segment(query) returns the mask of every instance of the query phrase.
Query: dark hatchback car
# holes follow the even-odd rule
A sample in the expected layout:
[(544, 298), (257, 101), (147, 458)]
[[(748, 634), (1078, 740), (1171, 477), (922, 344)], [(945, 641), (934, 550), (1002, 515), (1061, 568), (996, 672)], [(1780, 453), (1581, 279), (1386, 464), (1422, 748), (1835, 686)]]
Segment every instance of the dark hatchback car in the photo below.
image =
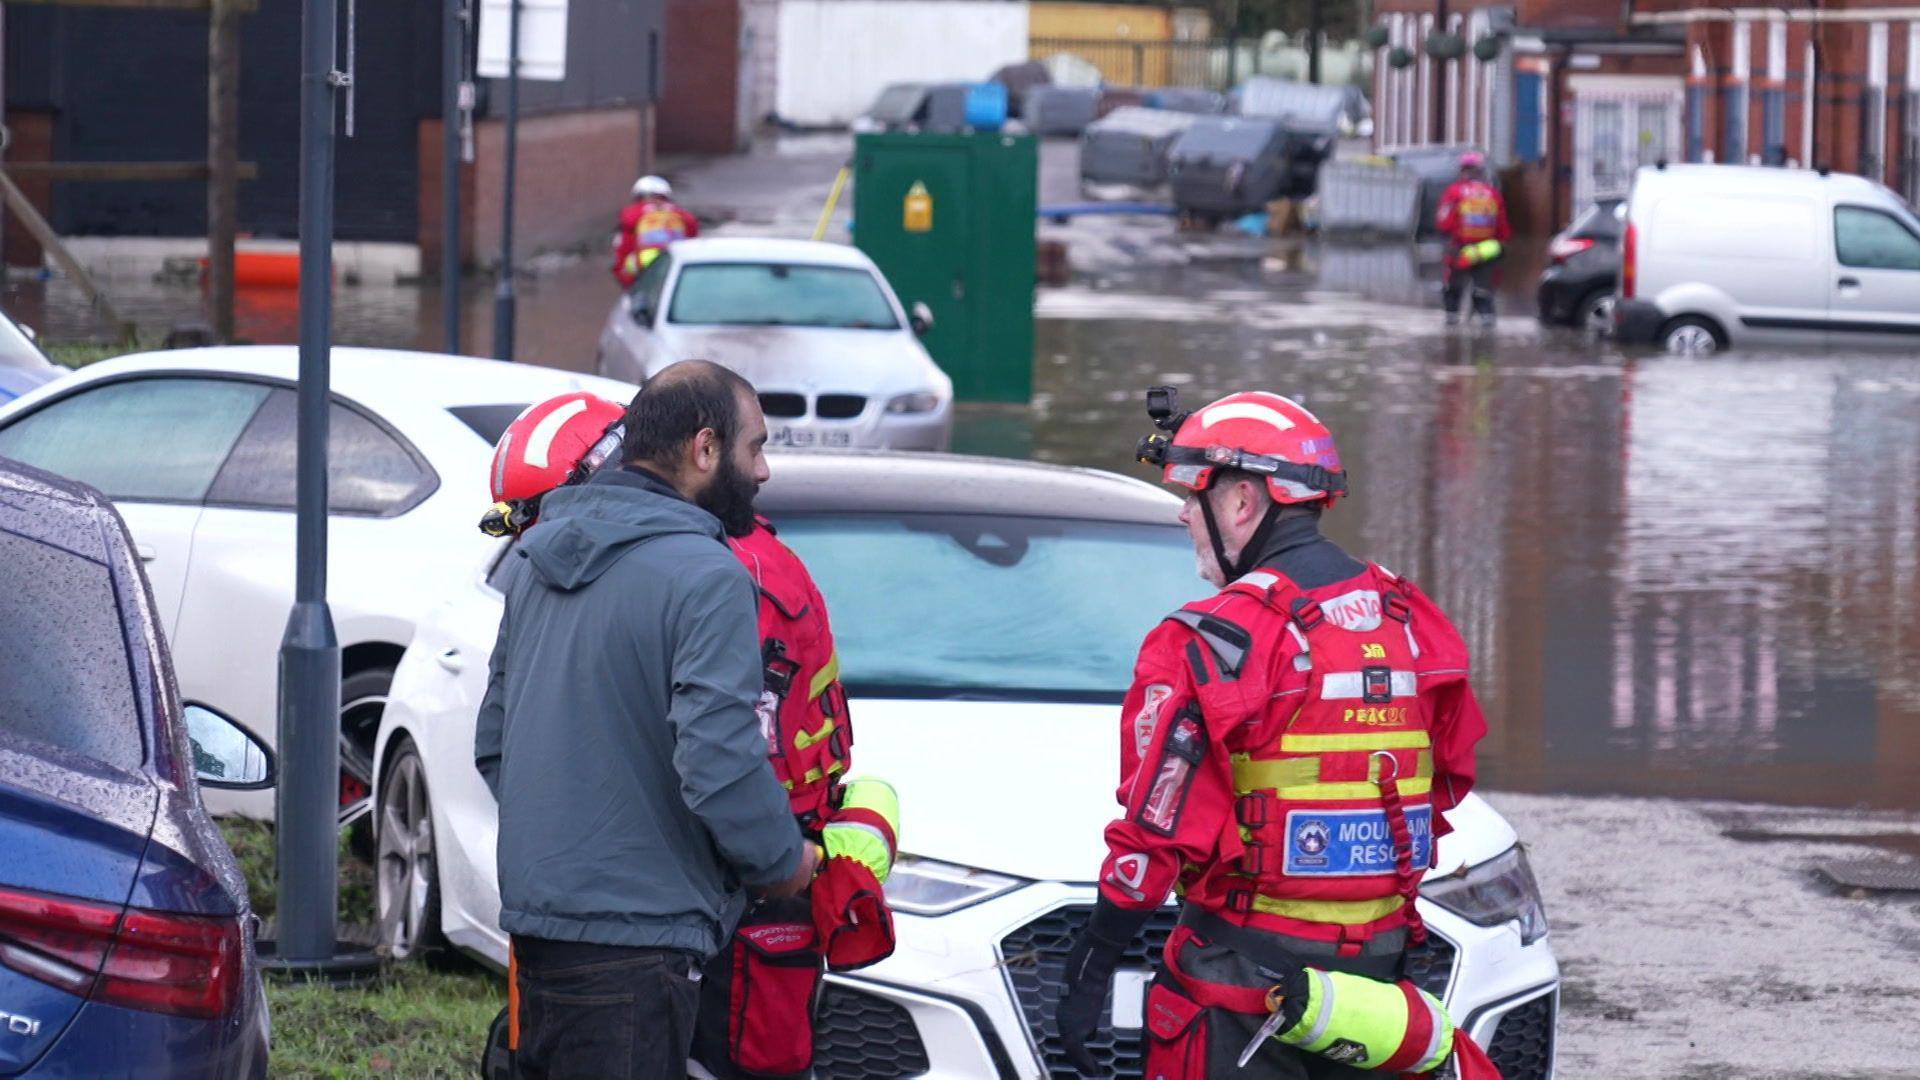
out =
[(229, 720), (197, 706), (181, 706), (144, 573), (122, 520), (104, 495), (82, 485), (0, 458), (0, 853), (0, 1076), (253, 1077), (267, 1074), (268, 1018), (254, 947), (256, 925), (240, 869), (201, 801), (198, 783), (260, 788), (272, 783), (272, 756)]
[(1567, 228), (1552, 239), (1548, 248), (1549, 264), (1540, 281), (1537, 294), (1539, 318), (1546, 323), (1577, 327), (1600, 333), (1610, 332), (1612, 306), (1619, 275), (1621, 238), (1624, 232), (1624, 197), (1608, 197), (1590, 204)]

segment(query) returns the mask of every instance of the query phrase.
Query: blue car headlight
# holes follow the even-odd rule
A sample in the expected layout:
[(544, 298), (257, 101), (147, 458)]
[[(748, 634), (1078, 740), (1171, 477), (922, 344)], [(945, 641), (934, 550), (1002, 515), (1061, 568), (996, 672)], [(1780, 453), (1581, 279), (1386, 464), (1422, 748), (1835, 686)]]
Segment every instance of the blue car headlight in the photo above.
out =
[(896, 860), (884, 890), (888, 905), (896, 911), (912, 915), (933, 916), (945, 915), (1016, 889), (1026, 883), (1021, 879), (902, 853)]
[(1536, 881), (1523, 850), (1518, 844), (1500, 855), (1458, 874), (1422, 883), (1421, 896), (1479, 926), (1495, 926), (1518, 920), (1523, 945), (1529, 945), (1548, 934), (1548, 922)]

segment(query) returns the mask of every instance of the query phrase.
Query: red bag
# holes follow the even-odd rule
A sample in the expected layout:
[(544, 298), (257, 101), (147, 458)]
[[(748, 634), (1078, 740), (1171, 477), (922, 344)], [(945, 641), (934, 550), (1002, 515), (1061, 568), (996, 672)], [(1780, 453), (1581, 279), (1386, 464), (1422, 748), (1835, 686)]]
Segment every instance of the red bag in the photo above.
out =
[(846, 971), (868, 966), (890, 957), (895, 947), (895, 934), (891, 914), (880, 885), (864, 864), (847, 857), (831, 857), (810, 886), (813, 920), (828, 967), (835, 971)]
[(724, 951), (706, 966), (702, 986), (695, 1056), (715, 1076), (803, 1077), (811, 1070), (813, 1055), (813, 1015), (822, 973), (822, 958), (805, 899), (763, 902), (749, 911)]
[(1180, 992), (1164, 975), (1155, 979), (1149, 990), (1145, 1008), (1147, 1043), (1145, 1050), (1145, 1080), (1204, 1080), (1207, 1075), (1208, 1031), (1204, 1007)]

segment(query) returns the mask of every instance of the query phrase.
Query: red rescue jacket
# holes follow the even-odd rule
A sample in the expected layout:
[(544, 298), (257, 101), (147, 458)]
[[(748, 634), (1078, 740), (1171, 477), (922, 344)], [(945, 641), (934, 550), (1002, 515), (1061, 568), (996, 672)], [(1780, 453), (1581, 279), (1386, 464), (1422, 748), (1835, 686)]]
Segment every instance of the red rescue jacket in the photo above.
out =
[(1476, 179), (1462, 179), (1455, 182), (1443, 192), (1436, 214), (1436, 229), (1458, 246), (1494, 239), (1504, 243), (1512, 237), (1504, 200), (1499, 191), (1484, 181)]
[[(1486, 726), (1469, 686), (1467, 647), (1442, 612), (1412, 584), (1374, 565), (1350, 579), (1305, 592), (1270, 568), (1259, 570), (1164, 620), (1145, 640), (1123, 711), (1120, 800), (1127, 813), (1109, 826), (1100, 889), (1111, 902), (1132, 909), (1157, 907), (1176, 886), (1190, 902), (1238, 924), (1277, 933), (1350, 943), (1408, 924), (1418, 880), (1448, 827), (1441, 814), (1464, 799), (1475, 778), (1474, 748)], [(1407, 859), (1395, 849), (1404, 837)]]
[(629, 203), (621, 212), (615, 248), (613, 271), (623, 286), (631, 286), (644, 268), (639, 255), (647, 249), (664, 247), (676, 240), (692, 238), (699, 236), (699, 223), (694, 215), (669, 200), (653, 198), (643, 198)]

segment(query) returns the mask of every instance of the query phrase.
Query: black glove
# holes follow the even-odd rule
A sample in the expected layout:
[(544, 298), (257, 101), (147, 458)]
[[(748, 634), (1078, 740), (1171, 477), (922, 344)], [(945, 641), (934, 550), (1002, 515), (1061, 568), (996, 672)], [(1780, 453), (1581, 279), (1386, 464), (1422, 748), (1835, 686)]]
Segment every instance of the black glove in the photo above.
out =
[(1120, 908), (1102, 897), (1069, 953), (1063, 978), (1065, 991), (1055, 1008), (1055, 1019), (1068, 1060), (1085, 1077), (1097, 1077), (1103, 1074), (1084, 1044), (1098, 1029), (1102, 1009), (1106, 1004), (1111, 979), (1126, 950), (1150, 916), (1153, 910), (1132, 911)]

